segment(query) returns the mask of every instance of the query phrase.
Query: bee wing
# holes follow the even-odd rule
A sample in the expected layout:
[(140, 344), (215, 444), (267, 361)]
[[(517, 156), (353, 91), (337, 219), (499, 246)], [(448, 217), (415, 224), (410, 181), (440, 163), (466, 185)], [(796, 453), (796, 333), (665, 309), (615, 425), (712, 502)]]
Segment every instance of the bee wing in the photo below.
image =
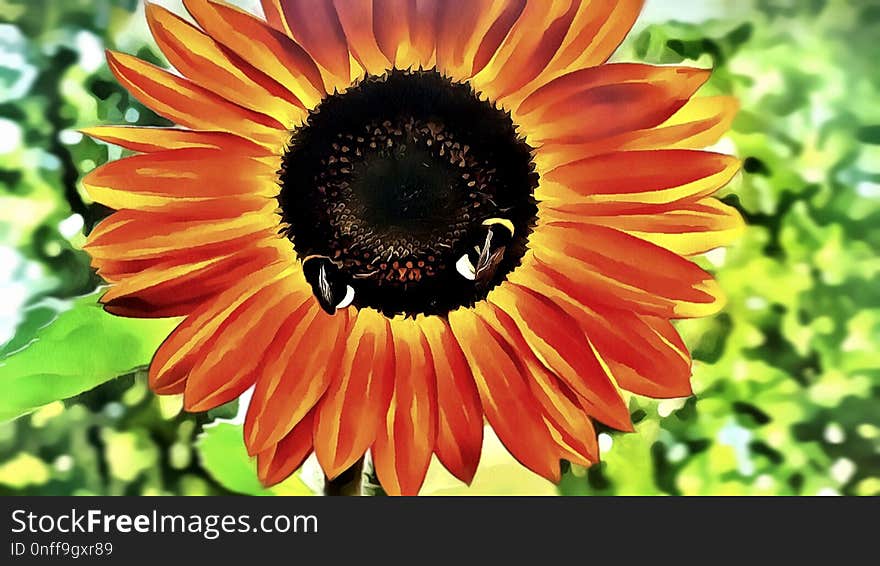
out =
[(484, 258), (482, 253), (476, 269), (476, 281), (483, 282), (490, 280), (494, 275), (503, 258), (506, 247), (501, 247), (496, 250)]
[(329, 305), (334, 305), (333, 291), (329, 279), (325, 265), (321, 265), (319, 269), (318, 278), (318, 289), (324, 304)]
[(485, 242), (483, 246), (479, 251), (479, 255), (477, 261), (476, 267), (476, 271), (479, 272), (480, 266), (487, 266), (489, 263), (491, 255), (491, 247), (493, 236), (492, 230), (488, 230)]

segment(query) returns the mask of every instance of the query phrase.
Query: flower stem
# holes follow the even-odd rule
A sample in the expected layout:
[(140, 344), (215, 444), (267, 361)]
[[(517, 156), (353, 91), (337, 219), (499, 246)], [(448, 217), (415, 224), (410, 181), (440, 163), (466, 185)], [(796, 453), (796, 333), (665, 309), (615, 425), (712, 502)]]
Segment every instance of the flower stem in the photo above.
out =
[(330, 479), (325, 476), (324, 496), (360, 496), (361, 492), (364, 458), (362, 457), (335, 479)]
[(382, 487), (377, 476), (374, 464), (371, 455), (369, 455), (364, 465), (363, 480), (361, 491), (362, 495), (369, 496), (386, 496), (387, 494)]

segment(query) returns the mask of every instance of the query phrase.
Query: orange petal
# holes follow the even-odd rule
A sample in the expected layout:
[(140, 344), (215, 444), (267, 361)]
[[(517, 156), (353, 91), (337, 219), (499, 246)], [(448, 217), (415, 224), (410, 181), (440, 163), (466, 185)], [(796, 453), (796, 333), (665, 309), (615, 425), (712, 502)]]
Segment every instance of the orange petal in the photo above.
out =
[(583, 398), (579, 397), (537, 360), (530, 360), (527, 364), (533, 378), (529, 383), (531, 390), (541, 405), (545, 416), (545, 423), (554, 441), (560, 449), (560, 457), (582, 466), (589, 466), (599, 461), (599, 451), (596, 432), (591, 420), (591, 408), (585, 405)]
[(406, 68), (406, 64), (399, 64), (398, 57), (401, 51), (405, 52), (408, 47), (409, 37), (409, 0), (373, 0), (374, 26), (374, 33), (378, 45), (385, 57), (399, 68)]
[[(596, 314), (583, 325), (618, 384), (623, 388), (634, 393), (655, 398), (674, 398), (687, 397), (692, 394), (691, 378), (691, 359), (676, 330), (668, 320), (604, 309), (598, 307), (594, 310)], [(609, 331), (609, 326), (614, 327), (613, 331)]]
[(455, 477), (468, 484), (473, 480), (480, 460), (483, 436), (483, 414), (478, 393), (470, 367), (447, 322), (439, 317), (432, 316), (418, 319), (429, 345), (436, 377), (438, 412), (438, 424), (435, 450), (439, 460)]
[(184, 395), (184, 408), (189, 411), (206, 411), (235, 399), (256, 382), (264, 364), (268, 363), (266, 355), (281, 326), (308, 301), (314, 299), (300, 272), (296, 272), (256, 293), (228, 317), (227, 322), (211, 339), (210, 346), (205, 349), (205, 353), (190, 372)]
[(435, 28), (438, 17), (439, 4), (437, 0), (373, 0), (373, 31), (376, 38), (376, 42), (386, 59), (394, 63), (395, 67), (399, 69), (422, 66), (427, 68), (434, 54)]
[(315, 300), (305, 303), (291, 315), (280, 329), (265, 357), (266, 362), (260, 372), (245, 421), (245, 441), (250, 454), (257, 454), (277, 443), (293, 429), (317, 403), (337, 376), (341, 354), (346, 342), (349, 324), (349, 310), (342, 310), (332, 317), (322, 311)]
[(519, 353), (494, 329), (471, 309), (460, 309), (449, 314), (449, 321), (451, 328), (471, 366), (487, 419), (504, 445), (517, 460), (529, 469), (551, 481), (558, 482), (560, 478), (560, 452), (545, 423), (540, 403), (535, 398), (528, 384), (529, 375)]
[(614, 203), (559, 205), (547, 206), (542, 212), (542, 216), (548, 220), (558, 220), (596, 224), (614, 228), (650, 242), (681, 255), (695, 255), (728, 244), (741, 234), (745, 226), (742, 217), (737, 210), (711, 197), (693, 201), (681, 201), (667, 205), (621, 205)]
[(434, 448), (437, 425), (437, 394), (433, 361), (430, 346), (414, 320), (397, 318), (391, 321), (391, 335), (394, 342), (395, 362), (394, 391), (384, 424), (379, 430), (371, 452), (377, 475), (382, 486), (389, 495), (417, 495), (424, 481)]
[(270, 26), (289, 35), (290, 33), (286, 23), (284, 20), (283, 11), (281, 5), (281, 0), (260, 0), (263, 13)]
[(87, 136), (137, 152), (150, 153), (168, 150), (196, 148), (223, 150), (227, 155), (231, 154), (258, 157), (268, 156), (266, 149), (246, 139), (224, 132), (196, 131), (173, 128), (128, 126), (98, 126), (89, 128), (85, 128), (78, 130)]
[(480, 73), (473, 77), (472, 82), (477, 90), (483, 92), (492, 100), (502, 100), (508, 95), (514, 93), (540, 74), (553, 57), (562, 43), (580, 7), (580, 2), (533, 2), (527, 2), (525, 9), (497, 50), (491, 62)]
[(107, 311), (120, 316), (139, 318), (160, 318), (182, 316), (191, 313), (200, 305), (210, 300), (220, 292), (230, 287), (243, 276), (278, 260), (278, 254), (264, 249), (253, 248), (248, 250), (195, 263), (176, 266), (157, 265), (111, 285), (110, 290), (101, 297), (101, 302)]
[(347, 41), (332, 1), (315, 2), (311, 0), (277, 0), (283, 20), (284, 26), (294, 40), (305, 49), (318, 64), (325, 70), (324, 77), (327, 91), (332, 92), (334, 88), (342, 90), (350, 84), (350, 62)]
[(644, 315), (639, 315), (639, 318), (645, 322), (663, 341), (669, 348), (677, 354), (690, 365), (691, 361), (690, 351), (671, 321), (666, 319)]
[(739, 161), (732, 156), (710, 152), (689, 150), (657, 150), (653, 151), (632, 151), (616, 152), (592, 157), (559, 167), (543, 175), (540, 186), (536, 192), (539, 200), (594, 203), (603, 202), (661, 204), (686, 199), (697, 199), (712, 194), (727, 184), (739, 170)]
[(305, 114), (303, 103), (288, 90), (284, 88), (273, 79), (258, 71), (240, 59), (230, 59), (218, 43), (204, 33), (171, 12), (155, 4), (147, 3), (146, 16), (151, 31), (159, 47), (171, 64), (184, 75), (203, 87), (236, 104), (267, 115), (290, 127), (299, 122)]
[(340, 23), (343, 28), (351, 54), (368, 73), (374, 75), (380, 75), (394, 66), (380, 49), (374, 32), (373, 9), (372, 3), (354, 0), (334, 0), (334, 4)]
[(443, 2), (440, 9), (436, 50), (437, 69), (441, 72), (458, 80), (468, 80), (487, 65), (526, 7), (527, 0), (473, 0), (466, 2)]
[(529, 276), (542, 280), (554, 287), (558, 287), (578, 301), (587, 304), (594, 302), (668, 318), (687, 318), (705, 316), (718, 312), (723, 305), (723, 296), (712, 276), (687, 260), (662, 248), (613, 229), (581, 223), (552, 222), (543, 224), (531, 237), (535, 261), (527, 259), (530, 269), (522, 270), (524, 275), (514, 277), (519, 270), (513, 273), (511, 279), (528, 287)]
[(185, 78), (179, 77), (130, 55), (108, 51), (107, 58), (109, 67), (120, 83), (144, 104), (159, 114), (180, 125), (197, 130), (218, 130), (237, 134), (273, 149), (281, 148), (289, 136), (285, 126), (269, 116), (236, 105)]
[(137, 272), (110, 286), (109, 290), (101, 297), (101, 302), (109, 312), (122, 316), (137, 318), (161, 318), (187, 315), (203, 301), (213, 295), (216, 290), (215, 281), (222, 285), (223, 276), (227, 273), (228, 264), (241, 264), (248, 254), (241, 254), (237, 256), (220, 256), (181, 265), (164, 265), (160, 263), (144, 270)]
[(677, 112), (709, 77), (710, 71), (688, 67), (666, 66), (620, 63), (585, 69), (560, 77), (539, 89), (523, 101), (515, 112), (517, 123), (524, 128), (531, 141), (539, 143), (568, 144), (588, 142), (635, 130), (647, 129), (661, 124)]
[(563, 69), (581, 68), (598, 65), (605, 62), (612, 54), (630, 31), (642, 9), (645, 0), (601, 0), (597, 1), (582, 2), (583, 6), (565, 41), (563, 45), (558, 51), (558, 55), (548, 69), (548, 73)]
[(212, 0), (183, 0), (186, 8), (200, 26), (219, 43), (225, 46), (254, 68), (281, 84), (307, 108), (314, 108), (326, 94), (320, 70), (306, 51), (285, 34), (248, 13), (233, 6)]
[(172, 218), (159, 214), (127, 210), (115, 213), (100, 223), (88, 237), (84, 247), (100, 267), (101, 260), (129, 260), (162, 257), (171, 252), (196, 250), (204, 246), (216, 251), (217, 256), (234, 252), (244, 239), (254, 241), (261, 237), (267, 239), (267, 246), (278, 239), (276, 226), (269, 211), (242, 214), (239, 218), (220, 220), (197, 220), (189, 221)]
[(119, 259), (99, 257), (93, 257), (91, 263), (101, 277), (109, 283), (118, 283), (137, 277), (146, 272), (151, 272), (160, 277), (163, 271), (186, 272), (192, 265), (199, 264), (207, 265), (219, 258), (224, 258), (245, 250), (251, 250), (262, 255), (264, 250), (282, 261), (295, 261), (295, 254), (286, 240), (275, 241), (278, 237), (273, 231), (250, 235), (212, 245), (207, 245), (196, 248), (180, 247), (168, 250), (162, 254), (149, 257), (127, 259), (123, 257)]
[[(534, 391), (545, 410), (545, 422), (554, 441), (561, 450), (561, 458), (582, 466), (587, 467), (599, 461), (600, 457), (596, 432), (589, 415), (589, 409), (583, 407), (582, 398), (578, 398), (552, 375), (547, 374), (547, 384), (547, 389), (543, 389), (537, 380), (532, 382)], [(545, 369), (539, 367), (538, 372), (547, 373)]]
[[(596, 411), (597, 407), (585, 398), (579, 396), (530, 351), (530, 346), (523, 338), (517, 322), (501, 308), (491, 304), (487, 307), (483, 305), (477, 307), (478, 314), (507, 340), (511, 347), (517, 351), (522, 352), (521, 359), (528, 373), (527, 383), (536, 399), (540, 404), (551, 436), (562, 451), (561, 456), (577, 463), (588, 465), (598, 460), (598, 451), (596, 435), (589, 416)], [(624, 415), (616, 418), (626, 430), (632, 430), (628, 412), (615, 392), (618, 404), (622, 405)], [(597, 396), (591, 393), (590, 399)]]
[[(119, 257), (93, 257), (91, 263), (99, 275), (108, 282), (115, 283), (137, 276), (143, 272), (153, 270), (157, 275), (164, 271), (188, 271), (194, 264), (209, 263), (223, 257), (229, 256), (243, 249), (258, 249), (266, 246), (265, 240), (275, 237), (275, 233), (263, 233), (240, 238), (233, 241), (204, 246), (198, 248), (180, 247), (168, 250), (162, 254), (149, 257), (126, 259), (124, 255), (125, 246), (121, 248), (123, 255)], [(291, 257), (295, 255), (283, 241), (279, 245), (272, 246), (278, 253), (279, 257)], [(126, 214), (125, 210), (115, 214)]]
[(275, 264), (241, 277), (236, 284), (221, 293), (212, 301), (202, 305), (183, 321), (165, 340), (154, 355), (149, 368), (149, 382), (152, 389), (160, 394), (179, 393), (183, 391), (188, 374), (202, 356), (205, 345), (236, 309), (256, 293), (279, 278), (285, 276), (284, 266)]
[(672, 398), (685, 397), (691, 394), (691, 362), (688, 350), (669, 320), (639, 314), (629, 310), (609, 307), (592, 302), (588, 304), (575, 301), (559, 289), (536, 283), (534, 289), (550, 298), (571, 316), (596, 350), (617, 384), (622, 388), (637, 394), (658, 398)]
[(543, 144), (535, 157), (540, 170), (546, 171), (591, 156), (623, 150), (677, 149), (697, 149), (713, 145), (728, 131), (739, 108), (737, 101), (731, 97), (720, 96), (692, 98), (677, 112), (663, 123), (653, 128), (624, 132), (608, 137), (582, 143), (570, 144), (559, 144), (549, 143)]
[(697, 149), (713, 145), (728, 131), (739, 109), (739, 102), (735, 98), (727, 96), (693, 98), (673, 116), (655, 129), (644, 132), (622, 146), (623, 149), (652, 149), (665, 147), (689, 149)]
[(552, 59), (541, 73), (512, 98), (518, 98), (547, 83), (564, 73), (599, 65), (606, 61), (629, 32), (641, 11), (644, 0), (588, 0), (572, 2), (577, 6), (578, 10), (561, 44), (554, 51)]
[(438, 30), (437, 29), (440, 17), (440, 11), (444, 0), (411, 0), (409, 6), (409, 41), (416, 58), (415, 63), (427, 69), (434, 60)]
[(506, 283), (491, 291), (488, 301), (504, 312), (512, 321), (512, 325), (504, 324), (504, 336), (512, 343), (521, 343), (536, 354), (542, 363), (583, 399), (593, 417), (620, 430), (632, 431), (632, 426), (628, 409), (597, 359), (589, 343), (583, 335), (572, 331), (577, 322), (563, 310), (549, 299), (525, 287)]
[(161, 209), (168, 204), (190, 203), (195, 215), (203, 202), (222, 197), (262, 197), (265, 204), (278, 193), (277, 172), (272, 165), (259, 160), (227, 153), (221, 150), (195, 148), (172, 150), (133, 156), (107, 163), (93, 170), (82, 179), (85, 190), (92, 199), (114, 209), (127, 209), (150, 210)]
[(301, 467), (303, 463), (313, 450), (313, 432), (314, 410), (312, 410), (278, 443), (257, 455), (257, 467), (259, 480), (267, 487), (275, 485), (286, 479)]
[[(435, 46), (436, 28), (440, 4), (439, 0), (373, 0), (373, 28), (376, 42), (386, 59), (394, 63), (395, 68), (428, 67), (433, 58)], [(337, 6), (342, 3), (337, 0)]]
[(388, 321), (384, 316), (371, 309), (361, 309), (350, 331), (339, 370), (334, 374), (332, 384), (323, 398), (318, 409), (314, 433), (316, 455), (326, 475), (333, 479), (353, 465), (373, 442), (384, 423), (393, 392), (395, 367), (393, 342)]
[(612, 308), (593, 303), (585, 304), (576, 301), (557, 288), (533, 281), (534, 292), (543, 294), (562, 308), (573, 319), (594, 347), (618, 386), (634, 393), (657, 398), (676, 398), (690, 396), (691, 357), (686, 346), (669, 320), (638, 314), (628, 310)]

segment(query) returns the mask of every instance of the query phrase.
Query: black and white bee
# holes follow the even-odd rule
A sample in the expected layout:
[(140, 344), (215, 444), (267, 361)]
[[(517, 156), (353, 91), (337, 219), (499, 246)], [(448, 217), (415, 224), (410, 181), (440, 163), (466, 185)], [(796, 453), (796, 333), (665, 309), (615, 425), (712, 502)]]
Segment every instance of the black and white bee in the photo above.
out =
[(475, 282), (475, 286), (487, 286), (494, 276), (514, 235), (514, 224), (508, 220), (500, 218), (491, 218), (482, 223), (488, 228), (485, 240), (481, 244), (462, 256), (456, 263), (456, 270), (464, 278)]
[(305, 277), (311, 286), (313, 293), (324, 311), (331, 315), (335, 314), (337, 310), (347, 308), (353, 303), (355, 296), (355, 289), (349, 284), (350, 278), (343, 270), (327, 256), (310, 256), (303, 261), (303, 269)]
[[(476, 288), (483, 289), (491, 284), (513, 238), (514, 226), (511, 221), (501, 218), (491, 218), (482, 223), (487, 228), (485, 239), (459, 258), (455, 265), (457, 273), (468, 281), (472, 281)], [(354, 278), (329, 257), (321, 255), (314, 255), (306, 258), (303, 263), (303, 271), (321, 308), (330, 315), (334, 315), (337, 311), (351, 306), (355, 302), (356, 291), (352, 283), (358, 284)]]

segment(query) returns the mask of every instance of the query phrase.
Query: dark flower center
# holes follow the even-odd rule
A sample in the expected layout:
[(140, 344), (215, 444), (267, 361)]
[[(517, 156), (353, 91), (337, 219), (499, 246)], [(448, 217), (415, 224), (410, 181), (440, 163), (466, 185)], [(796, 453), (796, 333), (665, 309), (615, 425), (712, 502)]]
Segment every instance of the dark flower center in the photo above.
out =
[(371, 76), (341, 94), (329, 95), (309, 116), (305, 124), (294, 131), (282, 162), (280, 204), (285, 231), (304, 264), (304, 271), (323, 306), (332, 313), (337, 301), (375, 309), (387, 315), (442, 314), (481, 301), (519, 265), (538, 212), (533, 194), (539, 180), (532, 159), (532, 149), (518, 134), (509, 114), (480, 99), (469, 85), (450, 81), (435, 71), (394, 70), (383, 76)]

